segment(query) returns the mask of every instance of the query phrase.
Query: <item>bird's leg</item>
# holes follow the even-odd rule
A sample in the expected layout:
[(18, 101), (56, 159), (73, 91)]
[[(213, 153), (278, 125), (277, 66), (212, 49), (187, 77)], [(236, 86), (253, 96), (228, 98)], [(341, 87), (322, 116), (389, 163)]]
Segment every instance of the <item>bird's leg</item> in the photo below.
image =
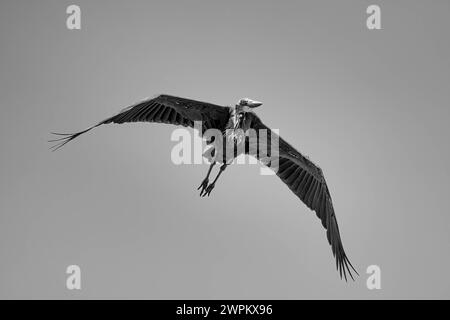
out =
[(229, 165), (225, 163), (220, 167), (220, 169), (216, 177), (212, 183), (208, 185), (208, 186), (202, 196), (204, 196), (203, 197), (207, 195), (209, 196), (214, 187), (216, 182), (221, 174), (226, 168)]
[(212, 169), (216, 163), (215, 161), (213, 162), (212, 162), (207, 173), (207, 175), (204, 180), (203, 180), (201, 184), (197, 189), (198, 191), (201, 187), (200, 197), (201, 196), (203, 192), (204, 192), (208, 185), (209, 181), (209, 177), (212, 170)]

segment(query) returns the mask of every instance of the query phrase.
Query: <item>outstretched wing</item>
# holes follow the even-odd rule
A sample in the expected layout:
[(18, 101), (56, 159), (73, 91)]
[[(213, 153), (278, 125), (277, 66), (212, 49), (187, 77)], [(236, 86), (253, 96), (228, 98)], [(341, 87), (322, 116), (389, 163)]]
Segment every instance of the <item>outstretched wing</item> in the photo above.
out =
[(78, 132), (69, 134), (59, 133), (53, 133), (63, 137), (49, 141), (57, 143), (51, 148), (55, 151), (70, 141), (82, 134), (89, 131), (94, 128), (103, 124), (115, 123), (119, 124), (131, 122), (153, 122), (180, 125), (187, 127), (194, 127), (194, 121), (202, 121), (202, 133), (208, 129), (213, 128), (223, 128), (228, 120), (229, 114), (229, 108), (209, 103), (203, 102), (167, 95), (160, 95), (155, 98), (147, 99), (125, 108), (116, 115), (106, 119), (93, 126)]
[[(258, 137), (258, 142), (261, 133), (260, 129), (265, 129), (269, 136), (266, 141), (269, 152), (260, 153), (256, 151), (258, 146), (252, 145), (248, 146), (246, 152), (255, 156), (263, 162), (273, 169), (278, 169), (276, 174), (291, 190), (298, 197), (312, 210), (316, 213), (326, 231), (328, 241), (332, 248), (333, 254), (336, 260), (336, 265), (342, 279), (342, 274), (347, 281), (347, 272), (353, 280), (351, 269), (358, 274), (350, 262), (344, 250), (332, 202), (331, 196), (321, 169), (314, 164), (280, 137), (278, 137), (278, 168), (274, 168), (275, 164), (266, 160), (271, 158), (271, 136), (276, 134), (263, 124), (259, 118), (253, 114), (250, 127), (256, 130)], [(268, 159), (265, 154), (269, 155)]]

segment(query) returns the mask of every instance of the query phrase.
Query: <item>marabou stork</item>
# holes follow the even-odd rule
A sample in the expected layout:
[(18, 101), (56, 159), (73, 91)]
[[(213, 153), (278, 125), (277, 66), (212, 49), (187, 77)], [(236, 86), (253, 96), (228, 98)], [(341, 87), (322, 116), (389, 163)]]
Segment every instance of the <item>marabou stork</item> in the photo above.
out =
[[(201, 121), (203, 134), (210, 129), (220, 130), (223, 136), (223, 146), (233, 148), (254, 156), (267, 166), (271, 165), (271, 154), (266, 155), (264, 160), (250, 145), (248, 137), (245, 133), (251, 128), (260, 133), (261, 129), (266, 130), (271, 135), (276, 135), (254, 114), (253, 109), (263, 104), (247, 98), (242, 99), (233, 107), (223, 106), (167, 95), (159, 95), (159, 96), (139, 102), (124, 109), (119, 113), (100, 122), (84, 130), (72, 134), (58, 133), (52, 133), (63, 137), (49, 141), (57, 143), (50, 148), (56, 150), (77, 137), (100, 125), (114, 123), (119, 124), (133, 122), (154, 122), (194, 127), (194, 121)], [(350, 262), (344, 250), (339, 231), (330, 193), (321, 169), (277, 135), (278, 139), (278, 166), (276, 174), (291, 190), (298, 197), (312, 210), (316, 213), (326, 231), (327, 238), (332, 250), (340, 276), (347, 280), (347, 272), (353, 280), (352, 270), (358, 274)], [(201, 196), (210, 195), (220, 175), (230, 163), (239, 154), (220, 152), (221, 146), (211, 138), (208, 142), (212, 147), (208, 157), (211, 163), (206, 177), (199, 186)], [(209, 175), (216, 162), (223, 164), (213, 182), (209, 184)], [(244, 144), (245, 148), (237, 148), (237, 144)], [(237, 130), (244, 132), (244, 136), (237, 134)]]

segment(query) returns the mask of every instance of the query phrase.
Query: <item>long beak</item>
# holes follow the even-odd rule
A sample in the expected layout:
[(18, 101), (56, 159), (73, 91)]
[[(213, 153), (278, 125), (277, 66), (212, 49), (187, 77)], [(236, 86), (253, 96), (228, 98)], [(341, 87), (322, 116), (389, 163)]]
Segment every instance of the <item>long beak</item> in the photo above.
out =
[(248, 102), (248, 107), (253, 108), (254, 108), (258, 107), (262, 105), (262, 102), (256, 101), (250, 101), (252, 102)]

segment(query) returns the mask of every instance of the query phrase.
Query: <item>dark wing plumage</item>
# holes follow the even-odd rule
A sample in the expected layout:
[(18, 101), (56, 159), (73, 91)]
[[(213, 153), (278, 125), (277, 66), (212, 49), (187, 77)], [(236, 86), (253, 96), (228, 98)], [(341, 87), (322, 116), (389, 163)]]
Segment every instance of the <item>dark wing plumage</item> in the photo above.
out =
[(202, 121), (202, 133), (208, 129), (213, 128), (221, 129), (225, 127), (229, 117), (229, 108), (209, 103), (183, 98), (167, 95), (159, 95), (159, 96), (141, 101), (122, 110), (116, 115), (106, 119), (91, 127), (79, 132), (69, 134), (53, 133), (63, 137), (49, 141), (57, 143), (52, 147), (53, 151), (58, 149), (70, 141), (82, 134), (94, 128), (103, 124), (115, 123), (119, 124), (133, 122), (153, 122), (180, 125), (187, 127), (194, 127), (194, 121)]
[[(336, 260), (336, 265), (342, 279), (342, 274), (347, 281), (347, 272), (353, 280), (351, 269), (357, 274), (349, 260), (344, 250), (332, 202), (331, 196), (321, 169), (314, 164), (280, 137), (278, 137), (279, 157), (277, 175), (291, 190), (297, 196), (312, 210), (316, 213), (326, 231), (328, 241), (332, 248), (333, 254)], [(267, 150), (270, 150), (271, 143), (270, 135), (277, 135), (263, 124), (259, 118), (253, 114), (250, 127), (257, 131), (259, 137), (259, 129), (265, 129), (269, 136), (267, 139)], [(264, 161), (266, 164), (274, 169), (275, 164)], [(253, 153), (260, 161), (262, 156), (258, 153)], [(249, 149), (255, 150), (255, 145), (254, 147)]]

